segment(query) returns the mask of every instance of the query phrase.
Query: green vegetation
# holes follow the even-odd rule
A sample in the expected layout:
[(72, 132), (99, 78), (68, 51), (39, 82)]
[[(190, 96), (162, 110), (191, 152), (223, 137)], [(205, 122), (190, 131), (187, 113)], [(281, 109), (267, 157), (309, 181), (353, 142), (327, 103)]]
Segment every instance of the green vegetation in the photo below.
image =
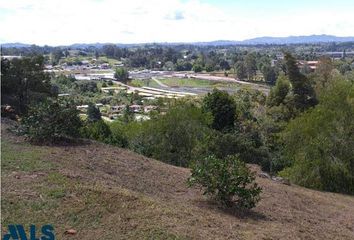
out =
[[(157, 116), (154, 119), (140, 123), (132, 123), (130, 128), (125, 128), (127, 132), (125, 135), (127, 136), (130, 148), (139, 153), (178, 166), (188, 166), (193, 158), (193, 154), (197, 147), (199, 142), (206, 136), (209, 122), (209, 116), (202, 113), (201, 109), (189, 104), (178, 104), (173, 107), (164, 115)], [(111, 125), (119, 128), (119, 125)], [(121, 131), (117, 130), (115, 132), (119, 133)]]
[(62, 140), (68, 137), (79, 137), (79, 129), (82, 123), (79, 117), (78, 112), (74, 106), (68, 102), (60, 102), (56, 100), (47, 99), (47, 100), (29, 107), (28, 113), (24, 117), (21, 123), (24, 133), (28, 136), (31, 141), (44, 143), (47, 142), (54, 142)]
[(189, 180), (190, 185), (192, 186), (196, 184), (200, 185), (205, 189), (204, 193), (214, 197), (223, 204), (230, 207), (235, 203), (240, 207), (249, 209), (255, 207), (255, 205), (260, 199), (261, 188), (254, 182), (255, 178), (254, 174), (246, 167), (245, 163), (235, 156), (229, 156), (223, 159), (219, 159), (213, 156), (210, 156), (194, 164), (192, 168), (192, 174)]
[(159, 79), (160, 82), (169, 86), (173, 86), (184, 87), (182, 86), (189, 87), (212, 87), (218, 84), (220, 84), (220, 82), (215, 82), (208, 80), (199, 79), (191, 78), (174, 78), (173, 77), (169, 78)]
[(223, 130), (234, 127), (234, 125), (236, 114), (235, 115), (236, 109), (235, 103), (231, 96), (230, 96), (225, 92), (214, 89), (212, 93), (208, 93), (207, 95), (203, 100), (203, 105), (202, 107), (204, 112), (209, 112), (213, 116), (213, 120), (212, 127), (217, 130)]
[(114, 74), (114, 78), (115, 78), (119, 81), (124, 82), (122, 83), (127, 83), (129, 77), (129, 73), (127, 69), (122, 67), (118, 67), (118, 69), (117, 67)]
[(29, 104), (34, 102), (41, 101), (52, 94), (52, 92), (49, 75), (43, 71), (44, 65), (44, 59), (41, 55), (36, 57), (16, 59), (10, 61), (6, 59), (1, 59), (1, 98), (2, 104), (8, 104), (14, 107), (18, 113), (25, 113)]
[(95, 122), (101, 120), (101, 113), (99, 109), (94, 105), (91, 102), (88, 106), (87, 113), (87, 120), (90, 122)]
[[(146, 101), (138, 93), (128, 94), (124, 91), (117, 93), (100, 91), (104, 81), (77, 81), (71, 76), (53, 76), (51, 85), (46, 81), (49, 76), (43, 72), (43, 58), (25, 58), (21, 60), (2, 60), (4, 85), (2, 92), (6, 103), (11, 103), (11, 99), (21, 99), (17, 112), (22, 118), (22, 127), (31, 140), (37, 142), (55, 142), (68, 138), (83, 137), (123, 147), (127, 147), (139, 153), (174, 165), (186, 167), (210, 156), (214, 156), (222, 162), (231, 155), (237, 155), (242, 162), (260, 164), (262, 169), (275, 175), (279, 173), (294, 182), (306, 186), (319, 189), (353, 194), (353, 169), (352, 134), (352, 96), (353, 74), (347, 69), (344, 75), (331, 59), (321, 58), (317, 69), (313, 72), (299, 68), (300, 64), (292, 54), (284, 52), (285, 59), (272, 66), (269, 56), (252, 52), (240, 52), (234, 60), (236, 74), (253, 82), (262, 71), (265, 82), (273, 84), (276, 75), (277, 80), (268, 97), (259, 91), (239, 89), (234, 95), (216, 89), (199, 99), (174, 100), (161, 99)], [(190, 70), (193, 66), (208, 71), (221, 70), (230, 71), (230, 61), (222, 58), (219, 52), (210, 51), (204, 55), (196, 55), (192, 58), (184, 57), (180, 59), (178, 53), (171, 49), (162, 54), (170, 54), (169, 61), (178, 70)], [(168, 85), (196, 87), (220, 86), (207, 80), (166, 78), (159, 81)], [(134, 119), (134, 110), (127, 105), (146, 106), (152, 102), (160, 107), (149, 114), (150, 119), (139, 122)], [(109, 105), (98, 108), (90, 104), (84, 122), (80, 118), (75, 106), (90, 103), (117, 104), (114, 117)], [(125, 83), (128, 79), (128, 72), (126, 67), (118, 67), (114, 76)], [(104, 50), (115, 58), (128, 53), (111, 46)], [(69, 94), (68, 101), (59, 101), (54, 94), (63, 91)], [(142, 64), (143, 58), (135, 57), (129, 58), (129, 64), (136, 65)], [(156, 81), (135, 80), (130, 84), (147, 85)], [(105, 123), (100, 117), (115, 119), (113, 123)], [(53, 57), (56, 62), (61, 54), (56, 51)], [(81, 112), (85, 111), (86, 106), (80, 106)], [(135, 50), (143, 54), (146, 50)], [(17, 76), (26, 80), (18, 81)], [(328, 181), (335, 178), (333, 182)]]
[(281, 172), (282, 175), (303, 186), (330, 191), (354, 194), (354, 140), (353, 136), (354, 130), (354, 85), (347, 81), (339, 79), (332, 83), (328, 88), (320, 97), (320, 101), (317, 106), (290, 122), (283, 134), (286, 157), (292, 161), (291, 166)]
[(42, 150), (34, 149), (31, 145), (27, 144), (23, 144), (21, 147), (21, 151), (17, 151), (12, 144), (8, 140), (2, 139), (1, 142), (1, 165), (3, 171), (22, 171), (27, 172), (36, 171), (40, 171), (44, 169), (51, 169), (54, 165), (52, 162), (44, 161), (41, 157), (47, 153), (47, 151), (43, 149)]

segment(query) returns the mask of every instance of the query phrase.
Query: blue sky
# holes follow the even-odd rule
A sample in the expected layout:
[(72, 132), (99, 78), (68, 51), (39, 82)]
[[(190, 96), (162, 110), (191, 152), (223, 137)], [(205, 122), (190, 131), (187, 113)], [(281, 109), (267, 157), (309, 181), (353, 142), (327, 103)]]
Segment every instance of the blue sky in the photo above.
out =
[(161, 42), (184, 42), (222, 40), (240, 40), (263, 36), (284, 36), (295, 35), (328, 34), (340, 36), (354, 36), (354, 0), (338, 0), (334, 1), (324, 0), (267, 0), (232, 0), (131, 0), (125, 1), (105, 0), (4, 0), (0, 2), (0, 42), (19, 42), (39, 44), (57, 45), (77, 43), (109, 42), (124, 43)]

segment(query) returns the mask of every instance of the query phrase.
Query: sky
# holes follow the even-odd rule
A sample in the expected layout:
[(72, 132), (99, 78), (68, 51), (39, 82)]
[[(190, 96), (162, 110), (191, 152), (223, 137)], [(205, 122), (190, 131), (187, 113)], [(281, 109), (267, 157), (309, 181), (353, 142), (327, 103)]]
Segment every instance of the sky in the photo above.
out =
[(354, 36), (354, 0), (216, 0), (71, 0), (0, 0), (0, 43), (10, 43), (17, 42), (41, 45), (67, 45), (75, 43), (137, 43), (160, 42), (189, 42), (223, 40), (241, 40), (258, 37), (267, 36), (278, 37), (282, 36), (299, 35), (326, 34), (340, 36)]

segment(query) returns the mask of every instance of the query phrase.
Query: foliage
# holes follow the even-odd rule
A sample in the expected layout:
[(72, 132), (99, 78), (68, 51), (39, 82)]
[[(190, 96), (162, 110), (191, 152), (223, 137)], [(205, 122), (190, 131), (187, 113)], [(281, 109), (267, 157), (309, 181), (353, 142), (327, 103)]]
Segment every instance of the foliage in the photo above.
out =
[(127, 83), (129, 77), (129, 73), (127, 69), (123, 67), (119, 67), (117, 68), (116, 69), (114, 74), (114, 78), (115, 78), (119, 81), (124, 82), (122, 83)]
[(2, 104), (8, 104), (15, 107), (15, 110), (21, 114), (26, 112), (29, 104), (39, 102), (52, 95), (49, 75), (43, 71), (44, 67), (44, 58), (40, 56), (33, 57), (15, 58), (11, 60), (5, 59), (1, 59), (1, 98)]
[(213, 116), (213, 120), (212, 127), (217, 130), (226, 130), (232, 128), (234, 125), (236, 109), (235, 103), (233, 99), (227, 92), (214, 89), (212, 93), (208, 93), (204, 98), (202, 107), (204, 112), (209, 112)]
[(189, 185), (199, 185), (204, 188), (204, 193), (213, 196), (218, 201), (227, 206), (231, 206), (235, 203), (240, 207), (249, 209), (255, 207), (256, 204), (260, 199), (261, 188), (254, 182), (255, 178), (254, 174), (247, 167), (245, 163), (240, 160), (237, 156), (229, 156), (224, 159), (219, 159), (214, 156), (210, 156), (208, 157), (196, 162), (192, 167), (192, 174), (189, 180)]
[(196, 155), (198, 157), (203, 156), (214, 155), (218, 158), (222, 159), (230, 155), (237, 155), (244, 161), (248, 163), (252, 163), (261, 165), (264, 169), (269, 170), (268, 162), (270, 161), (268, 152), (266, 147), (263, 146), (263, 143), (259, 143), (259, 139), (253, 134), (258, 132), (251, 133), (242, 133), (234, 131), (234, 132), (223, 133), (216, 131), (214, 131), (209, 134), (207, 139), (205, 139), (205, 143), (200, 148)]
[(88, 121), (93, 122), (101, 120), (101, 114), (100, 110), (93, 104), (91, 102), (88, 106), (87, 113), (87, 117)]
[(81, 93), (94, 93), (98, 92), (97, 82), (91, 81), (81, 80), (83, 81), (75, 82), (75, 88)]
[(255, 77), (257, 69), (256, 55), (253, 53), (248, 53), (245, 58), (245, 66), (247, 77), (248, 80), (252, 80)]
[(194, 151), (199, 143), (205, 136), (208, 130), (207, 127), (210, 121), (208, 115), (203, 114), (199, 108), (189, 104), (178, 104), (173, 107), (164, 115), (155, 116), (156, 118), (139, 124), (134, 122), (134, 134), (130, 133), (129, 140), (130, 148), (144, 155), (178, 166), (188, 166), (193, 157)]
[(202, 72), (203, 68), (200, 64), (197, 64), (193, 65), (193, 66), (192, 70), (197, 73), (200, 72)]
[(81, 135), (85, 138), (87, 138), (104, 142), (109, 142), (109, 139), (111, 135), (111, 131), (108, 125), (102, 120), (98, 120), (98, 121), (91, 122), (87, 122), (83, 128), (81, 128)]
[(246, 78), (247, 76), (245, 64), (241, 61), (239, 61), (235, 64), (235, 68), (236, 76), (239, 80), (242, 80)]
[(276, 83), (276, 84), (271, 90), (269, 96), (267, 100), (267, 104), (269, 107), (278, 106), (281, 104), (285, 104), (286, 98), (287, 96), (290, 92), (291, 88), (289, 80), (284, 75), (280, 75), (277, 80)]
[(319, 105), (290, 122), (283, 135), (283, 140), (285, 143), (285, 156), (292, 160), (292, 165), (281, 173), (296, 183), (307, 187), (330, 191), (354, 194), (354, 124), (353, 120), (354, 114), (354, 85), (344, 80), (339, 80), (329, 86), (331, 87), (321, 96)]
[(316, 105), (317, 103), (315, 92), (310, 82), (305, 75), (301, 74), (297, 65), (296, 59), (289, 53), (285, 53), (284, 57), (286, 61), (286, 69), (287, 75), (292, 86), (292, 91), (294, 99), (294, 107), (301, 112), (307, 109)]
[(79, 129), (82, 124), (80, 119), (78, 113), (77, 109), (69, 102), (60, 102), (57, 100), (48, 99), (38, 104), (30, 106), (27, 115), (22, 119), (21, 124), (24, 130), (24, 133), (28, 136), (31, 141), (43, 143), (48, 142), (56, 142), (67, 138), (68, 137), (79, 137)]

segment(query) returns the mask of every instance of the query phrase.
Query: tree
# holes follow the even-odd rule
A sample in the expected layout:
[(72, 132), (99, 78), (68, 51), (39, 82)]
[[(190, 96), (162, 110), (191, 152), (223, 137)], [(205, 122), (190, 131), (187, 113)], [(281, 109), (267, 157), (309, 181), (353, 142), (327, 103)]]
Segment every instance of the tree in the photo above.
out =
[(98, 121), (91, 122), (87, 122), (85, 126), (81, 129), (81, 134), (83, 137), (99, 141), (103, 142), (110, 143), (111, 131), (108, 125), (102, 120), (98, 120)]
[(274, 85), (276, 81), (276, 74), (274, 68), (270, 66), (266, 65), (264, 65), (261, 70), (264, 77), (265, 82), (271, 85)]
[(122, 83), (127, 83), (129, 77), (129, 73), (127, 69), (123, 67), (118, 67), (115, 72), (114, 77), (115, 78), (119, 81), (124, 82)]
[(133, 132), (136, 129), (140, 129), (134, 136), (130, 137), (130, 146), (136, 151), (146, 156), (154, 158), (173, 165), (187, 167), (192, 159), (193, 159), (195, 150), (208, 131), (209, 131), (208, 126), (210, 122), (210, 118), (208, 114), (203, 114), (200, 109), (188, 103), (179, 103), (173, 107), (164, 115), (159, 115), (155, 118), (151, 120), (142, 122), (140, 126), (134, 126)]
[(82, 125), (79, 115), (79, 113), (73, 103), (67, 102), (61, 102), (57, 100), (47, 99), (45, 101), (31, 105), (27, 113), (21, 122), (24, 132), (29, 138), (31, 141), (43, 143), (52, 142), (56, 142), (67, 139), (67, 137), (79, 137), (79, 129)]
[(252, 80), (255, 77), (257, 69), (256, 61), (256, 57), (254, 53), (248, 53), (245, 58), (245, 66), (247, 77), (248, 80)]
[(290, 92), (291, 88), (289, 80), (284, 75), (280, 75), (277, 80), (276, 83), (276, 84), (271, 90), (267, 100), (267, 104), (269, 107), (278, 106), (285, 103), (285, 99), (286, 97)]
[(342, 79), (334, 82), (322, 94), (319, 99), (319, 104), (301, 115), (290, 122), (283, 134), (283, 140), (285, 143), (285, 156), (292, 161), (292, 165), (280, 174), (287, 177), (292, 181), (303, 186), (322, 190), (345, 193), (354, 194), (354, 143), (353, 139), (354, 127), (354, 84)]
[(301, 112), (307, 109), (316, 105), (317, 101), (314, 90), (310, 82), (305, 75), (301, 74), (297, 65), (297, 62), (293, 56), (289, 53), (285, 53), (286, 68), (286, 72), (290, 82), (292, 86), (292, 91), (294, 99), (294, 107)]
[(319, 75), (320, 79), (322, 79), (321, 83), (322, 87), (325, 87), (326, 84), (328, 84), (328, 82), (331, 77), (332, 72), (334, 68), (331, 58), (324, 56), (319, 59), (319, 62), (317, 67), (315, 73)]
[(331, 58), (324, 56), (319, 59), (319, 62), (317, 67), (315, 71), (315, 84), (316, 92), (318, 93), (329, 85), (331, 81), (332, 77), (332, 72), (334, 68)]
[(202, 72), (203, 69), (201, 65), (197, 64), (195, 64), (194, 63), (193, 68), (192, 70), (197, 73), (200, 72)]
[(62, 49), (58, 48), (56, 48), (53, 52), (52, 50), (51, 57), (51, 61), (52, 65), (57, 65), (59, 62), (62, 56), (63, 57), (64, 55)]
[(260, 194), (262, 190), (255, 182), (255, 174), (248, 169), (245, 163), (240, 160), (237, 156), (229, 156), (224, 159), (219, 159), (213, 156), (208, 157), (196, 162), (192, 167), (192, 172), (191, 176), (188, 180), (190, 186), (199, 185), (204, 189), (204, 193), (213, 196), (218, 201), (224, 205), (229, 207), (236, 203), (239, 207), (248, 209), (253, 208), (260, 199)]
[(89, 92), (93, 93), (98, 92), (98, 90), (97, 83), (93, 81), (77, 81), (76, 83), (75, 81), (75, 86), (81, 93), (85, 93)]
[(220, 61), (220, 64), (219, 64), (222, 70), (230, 70), (230, 66), (229, 62), (224, 59)]
[(99, 109), (94, 105), (90, 103), (87, 110), (87, 117), (88, 121), (93, 122), (95, 122), (101, 120), (101, 114)]
[(16, 58), (11, 60), (5, 59), (1, 60), (1, 95), (2, 104), (8, 104), (14, 106), (16, 111), (19, 113), (25, 113), (29, 104), (42, 101), (47, 97), (52, 95), (51, 91), (50, 76), (44, 72), (44, 59), (41, 55), (29, 58), (26, 57), (22, 58)]
[(237, 63), (236, 61), (235, 68), (236, 77), (240, 80), (242, 80), (246, 78), (247, 77), (246, 73), (246, 69), (245, 65), (243, 61), (238, 61)]
[(236, 106), (234, 101), (230, 95), (227, 92), (214, 89), (212, 93), (208, 93), (204, 98), (202, 108), (204, 112), (209, 112), (213, 116), (213, 120), (212, 127), (217, 130), (225, 130), (233, 128), (235, 120)]

